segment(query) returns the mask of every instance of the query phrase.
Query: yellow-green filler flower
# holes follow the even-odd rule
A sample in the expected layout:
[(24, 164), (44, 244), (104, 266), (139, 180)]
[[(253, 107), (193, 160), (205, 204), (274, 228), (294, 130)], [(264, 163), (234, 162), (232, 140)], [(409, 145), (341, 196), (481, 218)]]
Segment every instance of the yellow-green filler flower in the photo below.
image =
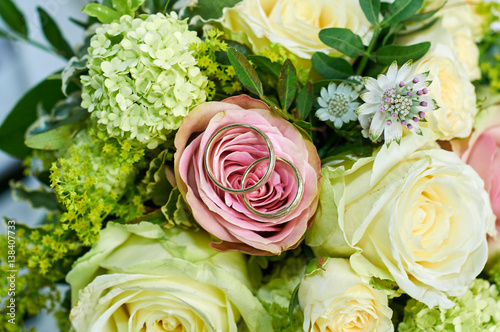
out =
[(191, 44), (201, 42), (194, 31), (189, 31), (187, 22), (178, 20), (176, 14), (172, 13), (169, 17), (162, 14), (150, 15), (135, 19), (129, 16), (122, 16), (119, 22), (103, 25), (96, 30), (96, 34), (91, 41), (88, 65), (89, 75), (80, 77), (84, 87), (82, 95), (82, 107), (87, 108), (98, 121), (99, 125), (111, 135), (135, 139), (153, 149), (166, 140), (169, 133), (179, 127), (182, 120), (192, 107), (206, 100), (205, 87), (207, 83), (206, 77), (202, 75), (190, 48)]

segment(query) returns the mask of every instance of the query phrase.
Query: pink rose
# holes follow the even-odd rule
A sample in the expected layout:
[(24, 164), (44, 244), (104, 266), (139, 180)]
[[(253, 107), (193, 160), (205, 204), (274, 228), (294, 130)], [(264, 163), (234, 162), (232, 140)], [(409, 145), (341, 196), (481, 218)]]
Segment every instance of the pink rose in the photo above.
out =
[[(489, 194), (492, 207), (494, 213), (497, 217), (496, 224), (497, 233), (500, 233), (500, 107), (496, 106), (487, 109), (481, 112), (476, 120), (474, 132), (469, 139), (451, 141), (453, 150), (458, 153), (465, 162), (472, 166), (484, 181), (486, 190)], [(500, 239), (489, 238), (490, 252), (490, 257), (500, 252)]]
[[(285, 250), (295, 248), (302, 239), (310, 221), (316, 210), (318, 199), (320, 171), (320, 161), (315, 148), (311, 142), (303, 138), (299, 131), (287, 121), (273, 114), (265, 103), (244, 95), (229, 98), (221, 102), (209, 102), (199, 105), (184, 118), (175, 139), (176, 152), (175, 157), (175, 173), (178, 186), (184, 198), (191, 208), (194, 217), (203, 228), (221, 240), (210, 245), (220, 251), (238, 250), (253, 254), (265, 255), (278, 254)], [(237, 123), (247, 124), (259, 129), (267, 135), (273, 146), (277, 157), (287, 159), (296, 167), (304, 182), (304, 194), (297, 207), (288, 214), (273, 219), (256, 215), (245, 206), (240, 195), (227, 193), (216, 187), (208, 176), (203, 163), (204, 153), (209, 140), (222, 127)], [(240, 127), (229, 131), (221, 138), (222, 142), (218, 145), (210, 162), (215, 175), (221, 183), (230, 188), (240, 189), (241, 178), (250, 164), (256, 160), (270, 155), (263, 139), (253, 131)], [(297, 190), (297, 178), (292, 168), (283, 162), (277, 162), (274, 171), (266, 184), (257, 190), (246, 195), (252, 207), (259, 211), (270, 211), (286, 205), (294, 198)], [(246, 187), (252, 186), (266, 171), (268, 162), (261, 162), (254, 170)]]

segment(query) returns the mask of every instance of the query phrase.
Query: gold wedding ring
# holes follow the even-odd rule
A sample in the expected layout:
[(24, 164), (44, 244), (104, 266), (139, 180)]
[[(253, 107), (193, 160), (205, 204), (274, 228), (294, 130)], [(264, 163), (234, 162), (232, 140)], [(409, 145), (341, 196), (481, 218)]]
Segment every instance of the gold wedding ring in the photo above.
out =
[[(232, 194), (242, 195), (245, 206), (253, 213), (259, 216), (267, 218), (279, 218), (293, 211), (299, 205), (304, 193), (304, 184), (301, 176), (297, 168), (289, 161), (280, 157), (276, 157), (273, 146), (268, 136), (256, 127), (246, 124), (237, 123), (222, 127), (210, 138), (204, 153), (204, 167), (210, 179), (219, 189)], [(241, 180), (241, 185), (240, 189), (230, 188), (225, 186), (217, 180), (213, 173), (212, 166), (209, 161), (215, 144), (227, 131), (239, 127), (246, 128), (256, 133), (263, 138), (267, 147), (269, 152), (269, 156), (261, 158), (253, 162), (245, 171)], [(276, 161), (284, 162), (293, 169), (297, 180), (297, 190), (294, 198), (291, 203), (275, 212), (262, 212), (255, 209), (247, 199), (246, 195), (257, 190), (267, 183), (275, 168)], [(257, 165), (265, 160), (269, 160), (268, 166), (264, 175), (260, 180), (253, 185), (247, 188), (245, 186), (249, 175), (252, 170)]]

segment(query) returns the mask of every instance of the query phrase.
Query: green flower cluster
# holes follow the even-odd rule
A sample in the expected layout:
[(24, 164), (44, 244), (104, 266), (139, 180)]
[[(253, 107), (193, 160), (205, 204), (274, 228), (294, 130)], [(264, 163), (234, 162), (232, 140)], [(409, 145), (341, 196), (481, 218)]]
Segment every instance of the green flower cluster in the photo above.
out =
[(112, 136), (135, 139), (151, 149), (166, 141), (169, 133), (179, 127), (183, 117), (196, 105), (206, 100), (206, 92), (207, 78), (202, 74), (190, 49), (191, 44), (201, 42), (194, 31), (189, 31), (186, 21), (179, 21), (173, 12), (169, 17), (159, 13), (134, 19), (129, 16), (122, 16), (119, 22), (103, 25), (97, 29), (88, 50), (89, 58), (87, 65), (90, 74), (81, 76), (83, 86), (82, 107), (87, 108), (98, 121), (100, 128), (105, 129)]
[(219, 29), (211, 29), (206, 32), (206, 39), (200, 43), (192, 44), (193, 54), (198, 63), (198, 66), (202, 69), (202, 74), (206, 76), (209, 80), (206, 88), (208, 100), (214, 100), (217, 93), (222, 93), (228, 95), (234, 95), (242, 90), (242, 84), (238, 81), (234, 79), (236, 73), (234, 69), (230, 64), (226, 65), (219, 62), (216, 55), (220, 52), (225, 52), (227, 49), (227, 44), (219, 38), (224, 34)]
[[(73, 229), (84, 245), (90, 245), (97, 239), (103, 220), (110, 214), (123, 218), (132, 219), (142, 215), (145, 211), (144, 203), (146, 194), (145, 188), (131, 185), (139, 168), (147, 166), (143, 160), (145, 151), (143, 147), (133, 141), (115, 139), (100, 131), (91, 128), (79, 132), (74, 139), (75, 143), (51, 166), (50, 173), (51, 186), (66, 210), (61, 216), (59, 221), (64, 230)], [(119, 204), (124, 200), (130, 204)], [(123, 200), (125, 195), (131, 196)]]
[(413, 299), (409, 300), (405, 308), (405, 314), (403, 322), (399, 324), (399, 331), (404, 332), (423, 331), (428, 332), (447, 331), (451, 332), (458, 331), (470, 332), (499, 331), (500, 327), (500, 295), (498, 289), (487, 281), (482, 279), (475, 279), (470, 288), (464, 296), (452, 299), (456, 304), (450, 309), (446, 309), (438, 307), (433, 308), (429, 308), (424, 304)]
[(500, 46), (500, 31), (493, 26), (498, 24), (500, 9), (500, 4), (495, 2), (490, 2), (480, 1), (476, 8), (476, 12), (483, 17), (484, 26), (483, 27), (484, 32), (483, 39), (479, 44), (480, 56), (480, 67), (483, 79), (486, 79), (493, 92), (497, 92), (500, 91), (500, 55), (497, 53)]

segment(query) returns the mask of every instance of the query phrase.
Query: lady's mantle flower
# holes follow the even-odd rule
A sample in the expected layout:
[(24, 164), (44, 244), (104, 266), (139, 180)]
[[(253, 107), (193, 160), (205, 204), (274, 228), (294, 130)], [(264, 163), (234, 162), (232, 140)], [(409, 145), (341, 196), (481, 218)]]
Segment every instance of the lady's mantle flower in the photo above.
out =
[(412, 63), (411, 60), (405, 63), (399, 71), (396, 61), (390, 66), (386, 75), (382, 74), (376, 79), (368, 77), (364, 78), (367, 92), (361, 95), (361, 99), (365, 102), (356, 111), (359, 116), (361, 125), (365, 130), (369, 128), (369, 136), (375, 142), (384, 132), (384, 140), (388, 144), (395, 140), (399, 143), (402, 136), (402, 128), (404, 126), (414, 133), (421, 135), (421, 130), (418, 122), (425, 119), (425, 112), (431, 110), (437, 109), (436, 102), (429, 97), (427, 88), (432, 82), (427, 80), (428, 72), (415, 75), (412, 72)]
[(360, 104), (357, 102), (353, 102), (358, 98), (359, 93), (353, 90), (351, 86), (342, 83), (337, 87), (335, 83), (330, 83), (327, 89), (322, 87), (320, 95), (317, 100), (321, 107), (317, 110), (316, 115), (321, 121), (332, 121), (336, 128), (340, 128), (345, 123), (356, 120), (357, 118), (355, 111)]
[(91, 41), (88, 65), (89, 75), (80, 77), (84, 87), (82, 95), (82, 107), (87, 108), (98, 121), (99, 125), (106, 129), (111, 136), (119, 136), (137, 140), (150, 148), (154, 148), (166, 140), (166, 135), (179, 127), (182, 119), (192, 107), (206, 100), (204, 88), (207, 83), (206, 77), (202, 75), (190, 50), (190, 45), (200, 41), (195, 32), (189, 30), (186, 22), (178, 20), (174, 12), (171, 16), (157, 14), (135, 19), (129, 16), (123, 16), (118, 23), (106, 24), (96, 30), (96, 34)]

